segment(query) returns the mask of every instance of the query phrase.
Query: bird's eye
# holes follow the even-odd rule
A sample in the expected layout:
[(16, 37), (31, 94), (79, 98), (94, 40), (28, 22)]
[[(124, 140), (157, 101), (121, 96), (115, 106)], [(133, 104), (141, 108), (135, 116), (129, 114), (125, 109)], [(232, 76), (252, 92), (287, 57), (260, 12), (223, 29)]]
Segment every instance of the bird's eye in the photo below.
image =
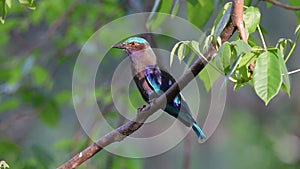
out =
[(136, 46), (138, 44), (135, 42), (131, 42), (130, 45), (132, 46)]

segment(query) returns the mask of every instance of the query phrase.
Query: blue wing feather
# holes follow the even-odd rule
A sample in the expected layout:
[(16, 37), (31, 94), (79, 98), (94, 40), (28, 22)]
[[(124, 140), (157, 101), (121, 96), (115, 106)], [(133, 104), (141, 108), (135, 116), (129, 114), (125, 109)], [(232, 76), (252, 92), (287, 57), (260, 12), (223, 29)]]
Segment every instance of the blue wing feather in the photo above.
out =
[(145, 70), (145, 74), (147, 81), (153, 90), (158, 94), (161, 90), (162, 81), (161, 80), (161, 72), (154, 66), (146, 66)]
[[(175, 79), (170, 75), (165, 72), (161, 71), (160, 71), (158, 67), (154, 65), (147, 65), (145, 69), (145, 73), (146, 79), (149, 84), (153, 89), (156, 93), (158, 95), (162, 95), (163, 93), (164, 92), (171, 87), (171, 86), (175, 81)], [(173, 105), (179, 108), (180, 108), (181, 104), (181, 98), (180, 98), (177, 96), (176, 96), (173, 101)]]
[[(177, 96), (171, 101), (173, 102), (169, 102), (164, 110), (174, 117), (178, 118), (181, 122), (187, 126), (192, 126), (198, 137), (199, 138), (204, 140), (205, 136), (199, 126), (198, 126), (193, 118), (188, 106), (184, 100), (182, 100), (182, 98), (180, 94)], [(151, 88), (153, 89), (158, 96), (162, 95), (165, 91), (169, 89), (175, 82), (175, 80), (171, 75), (166, 72), (162, 71), (155, 65), (147, 65), (145, 69), (145, 74), (146, 80)]]

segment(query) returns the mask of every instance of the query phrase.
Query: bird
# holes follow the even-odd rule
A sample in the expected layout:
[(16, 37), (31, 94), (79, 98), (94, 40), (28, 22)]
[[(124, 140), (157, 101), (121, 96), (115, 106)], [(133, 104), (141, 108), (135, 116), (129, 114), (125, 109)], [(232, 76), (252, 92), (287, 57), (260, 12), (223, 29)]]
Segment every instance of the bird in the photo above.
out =
[[(148, 42), (144, 38), (138, 37), (130, 37), (125, 41), (121, 43), (114, 45), (113, 48), (123, 49), (129, 57), (131, 62), (131, 68), (134, 81), (143, 99), (149, 104), (154, 99), (160, 96), (165, 92), (176, 82), (174, 78), (166, 71), (158, 66), (156, 56), (153, 50)], [(163, 110), (183, 123), (186, 127), (192, 127), (197, 136), (199, 140), (204, 140), (206, 137), (203, 132), (194, 119), (188, 105), (180, 92), (174, 99), (168, 102)]]

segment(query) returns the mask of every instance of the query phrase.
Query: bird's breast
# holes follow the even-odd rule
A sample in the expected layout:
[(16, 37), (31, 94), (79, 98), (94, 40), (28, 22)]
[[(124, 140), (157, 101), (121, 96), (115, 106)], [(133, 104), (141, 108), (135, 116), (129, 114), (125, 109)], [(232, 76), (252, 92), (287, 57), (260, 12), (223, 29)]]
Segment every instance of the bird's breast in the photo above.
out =
[(149, 85), (146, 80), (145, 74), (145, 70), (143, 70), (139, 72), (132, 71), (134, 79), (136, 85), (140, 92), (143, 98), (146, 102), (149, 102), (149, 99), (151, 95), (152, 95), (154, 91), (153, 90)]

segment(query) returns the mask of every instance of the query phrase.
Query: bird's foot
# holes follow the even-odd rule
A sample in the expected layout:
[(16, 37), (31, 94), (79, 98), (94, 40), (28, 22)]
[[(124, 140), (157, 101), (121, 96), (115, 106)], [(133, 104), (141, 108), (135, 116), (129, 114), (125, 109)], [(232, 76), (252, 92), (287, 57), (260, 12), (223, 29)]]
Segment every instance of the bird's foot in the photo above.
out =
[(138, 108), (137, 110), (138, 112), (145, 111), (149, 110), (152, 105), (155, 104), (156, 100), (156, 98), (151, 98), (153, 99), (149, 100), (150, 107), (149, 105), (147, 106), (148, 105), (143, 105), (143, 106)]
[(138, 113), (142, 111), (143, 111), (143, 110), (146, 106), (147, 105), (142, 105), (144, 106), (140, 107), (137, 109)]
[(150, 105), (144, 105), (141, 107), (140, 107), (137, 109), (138, 113), (140, 112), (149, 110), (151, 108), (152, 102), (150, 102)]

